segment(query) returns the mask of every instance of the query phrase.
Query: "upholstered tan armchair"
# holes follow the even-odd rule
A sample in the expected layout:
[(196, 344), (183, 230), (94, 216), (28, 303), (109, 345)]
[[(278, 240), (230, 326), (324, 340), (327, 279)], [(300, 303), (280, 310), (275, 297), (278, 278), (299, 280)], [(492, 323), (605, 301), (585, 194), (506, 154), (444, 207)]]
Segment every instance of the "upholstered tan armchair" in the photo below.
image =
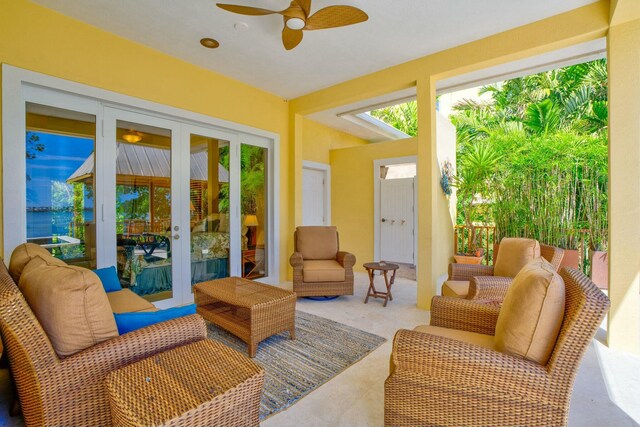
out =
[(354, 295), (354, 284), (353, 267), (355, 263), (355, 255), (339, 250), (339, 236), (335, 226), (301, 226), (296, 228), (294, 235), (295, 252), (290, 256), (290, 263), (293, 268), (293, 289), (299, 297), (314, 296)]
[(541, 256), (553, 265), (557, 272), (564, 256), (564, 250), (556, 247), (540, 244), (535, 239), (515, 238), (504, 238), (500, 243), (500, 248), (493, 266), (463, 264), (453, 263), (449, 264), (449, 276), (442, 289), (442, 295), (450, 297), (483, 300), (502, 301), (511, 282), (522, 267), (532, 260)]
[[(392, 426), (566, 426), (574, 379), (582, 358), (609, 307), (609, 299), (580, 271), (564, 268), (560, 274), (564, 282), (561, 318), (557, 335), (553, 333), (557, 323), (544, 320), (550, 328), (537, 335), (535, 316), (538, 312), (527, 314), (529, 322), (514, 317), (512, 299), (508, 293), (502, 307), (471, 300), (435, 296), (432, 304), (431, 325), (418, 327), (414, 330), (401, 330), (395, 335), (391, 359), (391, 372), (385, 383), (385, 426)], [(511, 335), (527, 342), (507, 343), (505, 336)], [(515, 352), (517, 345), (531, 345), (521, 353)], [(529, 296), (523, 306), (528, 307), (527, 301), (536, 298)], [(522, 298), (524, 294), (518, 294), (515, 299)], [(520, 328), (527, 323), (526, 331)]]

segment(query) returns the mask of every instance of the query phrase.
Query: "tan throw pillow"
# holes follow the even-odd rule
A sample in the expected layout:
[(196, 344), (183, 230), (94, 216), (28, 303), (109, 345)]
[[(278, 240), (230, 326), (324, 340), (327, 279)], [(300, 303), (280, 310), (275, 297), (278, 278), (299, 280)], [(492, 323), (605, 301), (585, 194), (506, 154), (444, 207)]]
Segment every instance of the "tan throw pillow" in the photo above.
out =
[(20, 278), (19, 286), (27, 301), (49, 338), (56, 353), (61, 357), (65, 357), (104, 341), (118, 336), (116, 323), (105, 291), (97, 275), (88, 269), (65, 265), (58, 265), (36, 256), (24, 269)]
[(542, 258), (538, 258), (525, 266), (515, 278), (509, 288), (498, 317), (495, 332), (496, 349), (502, 352), (519, 356), (538, 363), (542, 365), (546, 364), (554, 348), (563, 321), (565, 308), (565, 284), (552, 265)]
[(335, 226), (302, 226), (296, 228), (296, 246), (297, 252), (301, 253), (305, 260), (321, 260), (336, 259), (338, 248), (338, 243), (337, 230)]
[(54, 259), (58, 261), (58, 264), (65, 265), (64, 261), (55, 259), (48, 250), (41, 246), (31, 243), (25, 243), (15, 248), (10, 259), (9, 272), (12, 277), (18, 285), (20, 277), (24, 268), (34, 257), (38, 256), (46, 260)]
[(498, 254), (494, 268), (494, 276), (509, 277), (514, 277), (519, 273), (521, 269), (531, 261), (541, 256), (540, 251), (540, 246), (538, 241), (533, 239), (519, 238), (504, 238), (500, 243)]

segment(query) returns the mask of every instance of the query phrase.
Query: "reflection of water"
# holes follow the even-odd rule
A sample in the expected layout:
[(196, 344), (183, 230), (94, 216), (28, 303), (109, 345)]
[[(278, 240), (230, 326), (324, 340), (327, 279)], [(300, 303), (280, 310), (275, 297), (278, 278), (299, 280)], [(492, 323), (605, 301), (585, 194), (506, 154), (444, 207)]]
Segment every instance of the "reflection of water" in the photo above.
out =
[[(73, 212), (67, 211), (27, 211), (27, 238), (62, 235), (71, 235), (70, 225), (73, 220)], [(93, 209), (85, 209), (82, 222), (93, 221)]]

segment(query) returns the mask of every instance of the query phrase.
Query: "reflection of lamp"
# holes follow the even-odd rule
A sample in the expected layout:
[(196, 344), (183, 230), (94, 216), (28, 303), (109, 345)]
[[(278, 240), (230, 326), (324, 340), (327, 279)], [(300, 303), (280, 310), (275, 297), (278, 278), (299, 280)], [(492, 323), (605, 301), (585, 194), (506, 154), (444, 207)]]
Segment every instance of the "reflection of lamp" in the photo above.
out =
[(247, 232), (248, 244), (249, 247), (256, 247), (256, 236), (257, 234), (255, 229), (258, 225), (258, 220), (256, 215), (246, 215), (245, 218), (244, 224), (247, 228)]
[(130, 143), (136, 143), (142, 140), (142, 137), (138, 132), (134, 131), (130, 131), (122, 135), (122, 138), (126, 141)]

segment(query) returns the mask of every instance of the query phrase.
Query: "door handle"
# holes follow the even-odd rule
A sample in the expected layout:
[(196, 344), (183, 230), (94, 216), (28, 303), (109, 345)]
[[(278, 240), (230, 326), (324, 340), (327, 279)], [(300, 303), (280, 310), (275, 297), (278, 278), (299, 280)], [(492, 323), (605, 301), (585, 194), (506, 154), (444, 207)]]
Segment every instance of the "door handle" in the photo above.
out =
[(387, 221), (384, 217), (383, 219), (382, 217), (381, 222), (386, 222)]

